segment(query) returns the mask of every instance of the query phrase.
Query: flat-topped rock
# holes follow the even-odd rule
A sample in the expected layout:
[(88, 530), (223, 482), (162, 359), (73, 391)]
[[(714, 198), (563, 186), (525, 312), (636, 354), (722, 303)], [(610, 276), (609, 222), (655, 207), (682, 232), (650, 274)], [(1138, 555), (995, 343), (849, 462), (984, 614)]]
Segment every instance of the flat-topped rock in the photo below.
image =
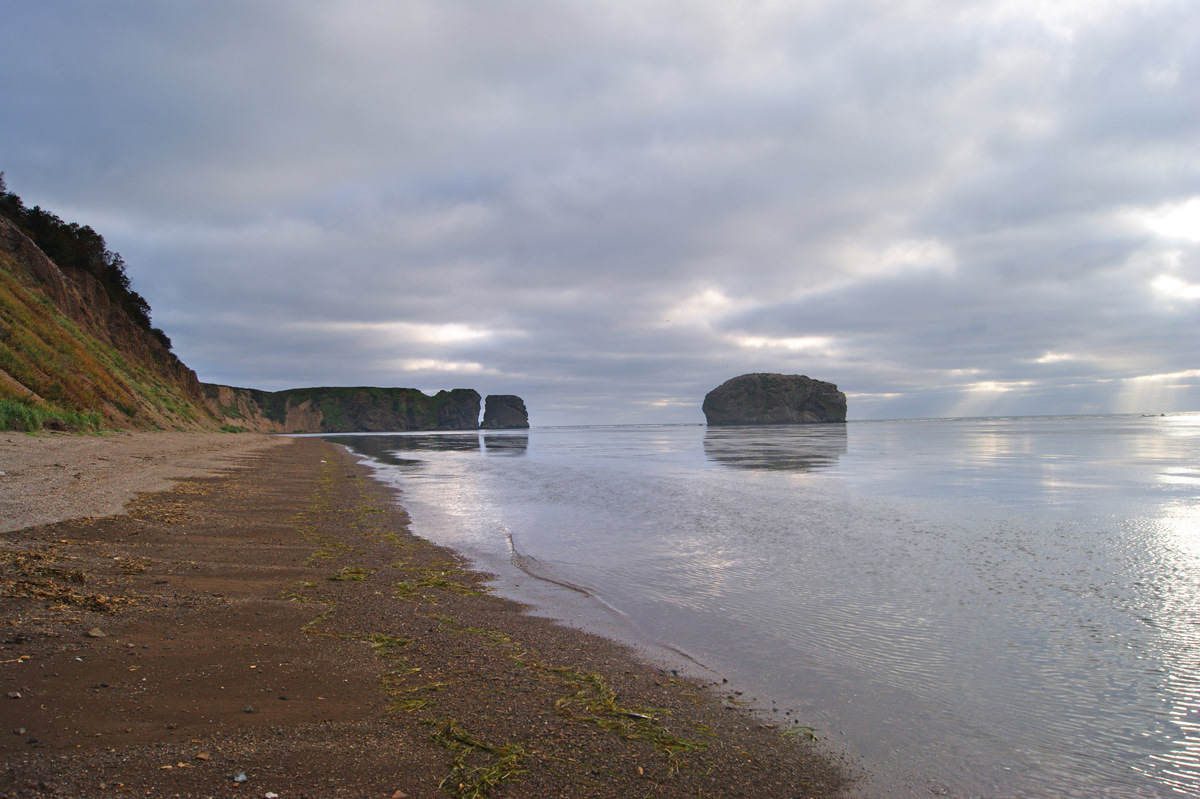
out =
[(845, 422), (847, 410), (846, 396), (832, 383), (813, 379), (803, 375), (789, 375), (766, 373), (751, 373), (732, 378), (706, 394), (702, 408), (709, 426), (796, 424)]
[(483, 420), (480, 425), (480, 429), (525, 429), (529, 428), (528, 414), (524, 402), (518, 395), (488, 395), (485, 400)]

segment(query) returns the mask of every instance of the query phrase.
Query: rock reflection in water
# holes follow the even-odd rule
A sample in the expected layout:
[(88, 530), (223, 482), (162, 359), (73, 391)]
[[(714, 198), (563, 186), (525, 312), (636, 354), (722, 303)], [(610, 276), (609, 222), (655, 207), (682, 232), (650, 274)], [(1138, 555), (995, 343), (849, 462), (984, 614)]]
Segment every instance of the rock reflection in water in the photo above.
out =
[(847, 430), (845, 424), (822, 424), (818, 425), (779, 425), (752, 427), (731, 427), (709, 428), (705, 434), (704, 449), (708, 459), (734, 469), (810, 472), (832, 467), (847, 450)]
[(528, 433), (512, 433), (492, 434), (482, 435), (483, 447), (487, 454), (512, 456), (525, 455), (528, 449), (529, 439)]
[(453, 451), (478, 452), (483, 448), (478, 434), (431, 434), (409, 435), (386, 435), (368, 434), (345, 436), (323, 436), (326, 440), (343, 445), (355, 451), (384, 463), (402, 466), (411, 466), (420, 463), (419, 459), (404, 457), (402, 453), (429, 451)]

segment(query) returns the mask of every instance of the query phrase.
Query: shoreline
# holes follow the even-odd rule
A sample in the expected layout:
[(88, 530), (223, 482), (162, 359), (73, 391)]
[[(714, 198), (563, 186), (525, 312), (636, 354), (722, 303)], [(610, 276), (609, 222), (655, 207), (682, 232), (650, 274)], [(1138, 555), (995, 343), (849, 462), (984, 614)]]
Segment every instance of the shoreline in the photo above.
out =
[(806, 741), (787, 736), (707, 688), (640, 659), (629, 647), (525, 613), (521, 605), (486, 592), (486, 575), (469, 570), (460, 555), (414, 536), (393, 489), (373, 479), (370, 468), (337, 444), (298, 437), (240, 451), (219, 475), (185, 476), (169, 490), (138, 495), (120, 516), (75, 519), (0, 533), (3, 586), (0, 601), (0, 796), (31, 788), (78, 796), (148, 795), (213, 796), (472, 796), (845, 796), (852, 786), (851, 766)]

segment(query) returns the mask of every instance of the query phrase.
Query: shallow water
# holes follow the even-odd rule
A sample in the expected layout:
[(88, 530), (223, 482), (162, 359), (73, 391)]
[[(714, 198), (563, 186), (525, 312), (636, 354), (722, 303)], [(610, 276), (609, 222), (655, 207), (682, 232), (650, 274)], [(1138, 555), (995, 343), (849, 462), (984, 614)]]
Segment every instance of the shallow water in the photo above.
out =
[(781, 723), (810, 724), (833, 747), (857, 757), (870, 774), (863, 796), (1182, 796), (1200, 791), (1200, 415), (943, 420), (743, 429), (678, 426), (550, 428), (513, 433), (352, 436), (337, 439), (374, 458), (381, 478), (398, 484), (418, 535), (455, 547), (498, 576), (497, 589), (572, 623), (689, 658), (692, 670), (743, 690), (742, 698)]

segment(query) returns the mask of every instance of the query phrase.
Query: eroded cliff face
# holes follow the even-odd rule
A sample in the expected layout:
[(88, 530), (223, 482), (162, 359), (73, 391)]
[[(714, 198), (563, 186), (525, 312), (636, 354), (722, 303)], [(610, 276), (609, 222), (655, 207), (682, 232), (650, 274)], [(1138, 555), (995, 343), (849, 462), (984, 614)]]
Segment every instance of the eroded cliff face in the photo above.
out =
[(480, 394), (473, 389), (453, 389), (430, 396), (410, 388), (349, 387), (323, 387), (294, 389), (272, 392), (203, 383), (205, 399), (211, 412), (224, 423), (257, 432), (290, 433), (388, 432), (430, 430), (474, 430), (479, 428)]
[(77, 411), (99, 411), (107, 428), (212, 428), (216, 423), (204, 404), (200, 383), (195, 375), (148, 330), (138, 325), (122, 308), (114, 304), (98, 280), (82, 270), (59, 267), (6, 218), (0, 217), (0, 398), (50, 402)]
[(483, 420), (480, 425), (480, 429), (529, 429), (528, 413), (524, 401), (517, 395), (488, 395), (485, 400)]
[(752, 373), (733, 378), (710, 392), (705, 397), (702, 408), (709, 426), (793, 424), (845, 422), (847, 409), (846, 396), (834, 384), (813, 379), (803, 375), (788, 375), (765, 373)]

